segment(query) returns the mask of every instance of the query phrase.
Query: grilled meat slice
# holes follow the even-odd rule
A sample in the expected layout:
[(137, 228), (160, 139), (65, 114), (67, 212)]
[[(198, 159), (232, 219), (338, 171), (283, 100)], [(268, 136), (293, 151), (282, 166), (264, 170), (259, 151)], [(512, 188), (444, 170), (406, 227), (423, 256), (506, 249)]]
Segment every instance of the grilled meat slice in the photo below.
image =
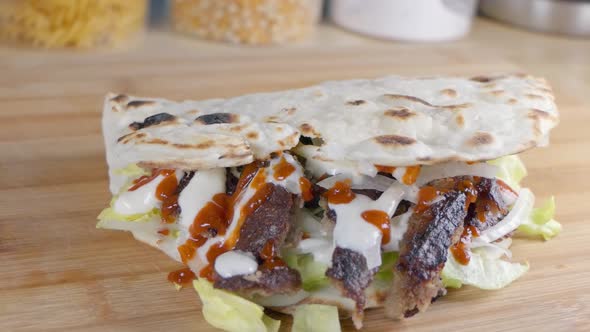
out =
[(246, 295), (259, 294), (265, 296), (280, 293), (289, 293), (298, 291), (301, 287), (301, 277), (298, 271), (286, 266), (279, 266), (272, 269), (262, 269), (253, 274), (244, 276), (236, 276), (228, 278), (223, 278), (217, 277), (214, 283), (214, 287), (240, 293)]
[(504, 198), (501, 190), (508, 190), (501, 186), (497, 180), (486, 178), (481, 178), (477, 183), (475, 187), (477, 194), (477, 200), (469, 206), (468, 214), (465, 220), (465, 226), (471, 225), (475, 227), (480, 233), (485, 230), (495, 225), (505, 217), (508, 212), (508, 205)]
[[(259, 270), (252, 275), (238, 276), (223, 278), (216, 273), (214, 287), (242, 293), (256, 293), (266, 295), (277, 293), (287, 293), (297, 291), (301, 286), (301, 279), (299, 272), (286, 266), (278, 255), (292, 224), (292, 212), (295, 205), (295, 196), (290, 193), (283, 187), (269, 183), (265, 184), (269, 189), (269, 196), (257, 209), (247, 216), (240, 230), (240, 234), (234, 249), (252, 253), (260, 264)], [(270, 268), (266, 268), (264, 262), (272, 259), (276, 264)]]
[(292, 210), (295, 205), (295, 197), (283, 187), (269, 183), (265, 185), (271, 187), (268, 198), (253, 212), (247, 216), (240, 230), (240, 233), (234, 249), (253, 253), (255, 256), (260, 257), (260, 253), (266, 244), (272, 240), (273, 252), (279, 252), (279, 248), (282, 246), (286, 236), (293, 222), (293, 217)]
[(332, 258), (332, 266), (326, 272), (326, 274), (340, 290), (342, 294), (356, 302), (356, 311), (353, 315), (353, 322), (358, 329), (362, 327), (363, 312), (366, 300), (364, 291), (369, 285), (378, 268), (371, 270), (368, 269), (365, 257), (361, 254), (348, 249), (337, 247), (334, 251)]
[(386, 312), (388, 316), (395, 318), (409, 317), (427, 308), (433, 299), (445, 293), (440, 277), (440, 274), (446, 262), (449, 248), (460, 239), (463, 228), (463, 222), (467, 213), (465, 209), (467, 195), (460, 191), (451, 191), (442, 195), (423, 212), (413, 214), (410, 220), (408, 229), (404, 235), (401, 245), (399, 259), (394, 269), (394, 284), (386, 302)]

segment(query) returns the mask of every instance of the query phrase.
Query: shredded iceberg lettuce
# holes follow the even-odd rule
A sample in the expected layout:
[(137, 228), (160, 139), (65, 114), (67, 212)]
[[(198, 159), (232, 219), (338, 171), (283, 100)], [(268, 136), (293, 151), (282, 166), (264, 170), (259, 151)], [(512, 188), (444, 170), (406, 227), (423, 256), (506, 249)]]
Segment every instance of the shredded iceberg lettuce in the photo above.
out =
[(490, 164), (498, 167), (498, 172), (496, 175), (496, 177), (502, 180), (517, 192), (520, 188), (519, 182), (527, 175), (527, 171), (523, 163), (517, 155), (511, 155), (503, 157), (493, 160), (487, 162)]
[(298, 255), (290, 253), (283, 257), (288, 266), (295, 269), (300, 273), (302, 280), (302, 288), (306, 291), (312, 291), (317, 290), (329, 284), (329, 279), (324, 275), (328, 267), (324, 264), (314, 260), (311, 254)]
[(298, 305), (293, 315), (293, 321), (292, 332), (337, 332), (341, 330), (337, 308), (333, 306), (314, 304), (309, 304), (305, 305)]
[(108, 208), (103, 209), (97, 218), (99, 221), (96, 226), (98, 228), (112, 228), (108, 225), (113, 222), (147, 222), (151, 221), (156, 217), (161, 218), (161, 214), (160, 210), (155, 208), (146, 213), (138, 214), (126, 215), (118, 213), (114, 210), (113, 205), (116, 200), (117, 200), (118, 196), (114, 196), (112, 199)]
[(530, 236), (542, 236), (544, 240), (548, 240), (556, 236), (561, 231), (562, 227), (560, 223), (553, 219), (554, 217), (556, 206), (554, 197), (550, 197), (541, 207), (534, 208), (529, 218), (528, 218), (519, 226), (518, 231)]
[(137, 178), (144, 175), (149, 175), (148, 171), (140, 167), (135, 164), (130, 164), (126, 166), (126, 167), (113, 170), (113, 173), (117, 175), (121, 175), (126, 176), (130, 178)]
[(394, 266), (399, 256), (399, 252), (386, 252), (382, 254), (382, 264), (378, 271), (375, 275), (375, 279), (386, 282), (391, 282), (393, 279), (393, 272)]
[[(103, 209), (97, 218), (99, 221), (96, 227), (99, 228), (109, 228), (108, 224), (114, 221), (135, 222), (144, 222), (151, 221), (154, 216), (161, 216), (159, 209), (153, 209), (146, 213), (127, 215), (121, 214), (116, 212), (113, 207), (116, 200), (118, 199), (119, 195), (115, 195), (111, 200), (108, 208)], [(129, 164), (128, 166), (113, 170), (113, 174), (127, 176), (129, 180), (127, 184), (121, 187), (120, 194), (130, 185), (132, 179), (140, 178), (138, 177), (149, 174), (149, 172), (135, 164)]]
[(470, 262), (465, 266), (456, 261), (452, 254), (449, 252), (447, 261), (443, 269), (442, 274), (443, 284), (445, 287), (458, 288), (464, 284), (487, 290), (494, 290), (502, 288), (508, 285), (528, 271), (529, 267), (528, 263), (513, 263), (497, 258), (487, 257), (474, 250), (471, 254)]
[(192, 283), (199, 296), (203, 305), (202, 309), (204, 318), (210, 325), (228, 332), (277, 332), (280, 325), (280, 321), (272, 319), (264, 314), (264, 308), (254, 303), (243, 298), (225, 291), (213, 288), (212, 284), (204, 279), (197, 279)]
[(97, 228), (106, 228), (102, 227), (109, 223), (109, 221), (114, 221), (137, 222), (147, 222), (152, 220), (154, 216), (160, 217), (160, 209), (153, 209), (147, 213), (141, 214), (125, 215), (117, 213), (112, 207), (110, 207), (103, 210), (98, 216), (99, 222), (97, 225)]

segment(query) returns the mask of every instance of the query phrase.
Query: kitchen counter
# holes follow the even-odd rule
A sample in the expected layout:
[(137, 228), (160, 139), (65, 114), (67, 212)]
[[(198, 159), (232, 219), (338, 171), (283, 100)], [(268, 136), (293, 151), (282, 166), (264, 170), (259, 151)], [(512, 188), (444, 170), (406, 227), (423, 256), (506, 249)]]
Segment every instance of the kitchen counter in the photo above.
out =
[[(103, 96), (109, 91), (174, 99), (225, 97), (253, 92), (301, 87), (324, 80), (382, 76), (388, 74), (413, 75), (471, 75), (500, 72), (524, 72), (546, 77), (553, 86), (561, 114), (561, 124), (553, 132), (550, 146), (522, 154), (530, 172), (526, 181), (540, 200), (555, 194), (558, 206), (557, 219), (563, 223), (564, 232), (552, 241), (517, 239), (513, 247), (514, 260), (529, 261), (531, 271), (506, 289), (489, 293), (468, 287), (450, 292), (426, 312), (401, 323), (385, 319), (381, 309), (366, 312), (365, 331), (496, 330), (573, 331), (590, 330), (590, 129), (590, 41), (534, 33), (479, 19), (469, 37), (457, 42), (434, 44), (395, 43), (366, 38), (324, 25), (312, 40), (294, 46), (265, 48), (243, 47), (198, 41), (160, 31), (148, 33), (142, 43), (125, 52), (78, 53), (0, 47), (0, 331), (107, 331), (215, 331), (203, 321), (197, 294), (189, 288), (178, 292), (166, 280), (167, 273), (180, 267), (161, 253), (132, 239), (131, 234), (95, 229), (96, 216), (110, 199), (100, 124)], [(351, 321), (343, 321), (344, 330), (353, 330)], [(288, 331), (289, 322), (286, 318), (283, 330)]]

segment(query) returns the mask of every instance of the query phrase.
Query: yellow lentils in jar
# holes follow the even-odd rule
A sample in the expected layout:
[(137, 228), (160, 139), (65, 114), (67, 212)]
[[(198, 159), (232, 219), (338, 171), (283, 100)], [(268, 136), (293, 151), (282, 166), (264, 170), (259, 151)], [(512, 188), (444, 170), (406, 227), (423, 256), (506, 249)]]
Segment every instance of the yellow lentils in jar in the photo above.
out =
[(321, 0), (172, 0), (171, 13), (172, 25), (176, 31), (193, 35), (206, 39), (256, 45), (283, 43), (302, 40), (309, 36), (313, 30), (321, 10)]

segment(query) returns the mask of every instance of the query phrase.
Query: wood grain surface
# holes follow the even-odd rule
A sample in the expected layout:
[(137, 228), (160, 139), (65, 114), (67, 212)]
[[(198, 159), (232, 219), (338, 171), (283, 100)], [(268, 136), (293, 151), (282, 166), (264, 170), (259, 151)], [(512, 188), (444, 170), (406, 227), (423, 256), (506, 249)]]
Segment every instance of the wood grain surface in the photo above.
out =
[[(0, 331), (215, 331), (203, 319), (197, 294), (189, 288), (178, 292), (166, 281), (166, 274), (180, 266), (158, 251), (136, 241), (127, 233), (94, 229), (97, 215), (110, 199), (100, 124), (102, 97), (109, 91), (182, 100), (229, 96), (253, 92), (299, 87), (325, 80), (381, 76), (387, 74), (416, 75), (448, 74), (467, 75), (515, 70), (546, 77), (554, 87), (561, 114), (561, 124), (553, 133), (549, 147), (523, 153), (530, 174), (526, 181), (540, 199), (554, 194), (558, 204), (557, 216), (565, 228), (560, 236), (549, 242), (516, 239), (513, 252), (516, 259), (530, 261), (531, 272), (504, 290), (487, 292), (467, 287), (451, 292), (426, 312), (404, 322), (389, 321), (380, 309), (367, 311), (364, 331), (590, 331), (590, 145), (590, 41), (526, 32), (488, 21), (478, 20), (471, 35), (461, 41), (437, 44), (402, 44), (369, 39), (324, 26), (312, 40), (298, 45), (279, 48), (239, 47), (191, 40), (161, 32), (152, 32), (136, 49), (114, 53), (73, 53), (0, 47)], [(283, 331), (289, 331), (289, 318), (284, 316)], [(347, 332), (354, 329), (348, 320), (342, 324)]]

